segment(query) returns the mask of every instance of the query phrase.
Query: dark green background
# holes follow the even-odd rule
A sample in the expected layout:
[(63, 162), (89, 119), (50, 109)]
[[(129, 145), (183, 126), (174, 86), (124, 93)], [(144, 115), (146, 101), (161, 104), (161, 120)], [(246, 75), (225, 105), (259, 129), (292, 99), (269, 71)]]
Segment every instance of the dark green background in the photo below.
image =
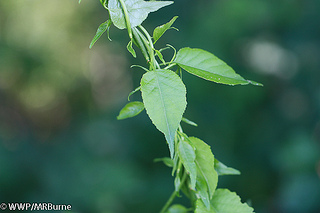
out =
[[(121, 213), (143, 213), (158, 212), (173, 190), (171, 171), (160, 163), (153, 163), (153, 159), (169, 155), (163, 135), (157, 131), (144, 112), (136, 118), (123, 121), (116, 121), (117, 113), (127, 101), (127, 94), (138, 86), (143, 71), (137, 68), (129, 69), (131, 64), (146, 65), (142, 59), (133, 59), (124, 46), (128, 43), (127, 32), (111, 27), (110, 33), (112, 43), (104, 35), (90, 51), (88, 47), (99, 24), (107, 20), (108, 15), (97, 0), (85, 0), (79, 5), (76, 0), (14, 0), (0, 0), (0, 202), (51, 202), (57, 204), (71, 204), (74, 212)], [(144, 25), (150, 32), (157, 26), (167, 22), (175, 15), (179, 16), (175, 24), (180, 31), (171, 30), (159, 41), (156, 47), (160, 48), (169, 43), (178, 49), (185, 46), (202, 48), (213, 53), (225, 61), (244, 77), (263, 83), (265, 87), (217, 85), (184, 73), (183, 79), (187, 87), (188, 105), (185, 116), (199, 124), (198, 128), (182, 125), (189, 136), (197, 136), (210, 144), (215, 155), (221, 161), (242, 171), (242, 176), (220, 177), (219, 187), (226, 187), (240, 195), (243, 201), (248, 201), (258, 213), (320, 213), (320, 143), (320, 1), (314, 0), (196, 0), (176, 0), (175, 4), (150, 15)], [(132, 100), (140, 100), (140, 95), (134, 94)], [(165, 56), (169, 59), (173, 53), (169, 50)], [(189, 204), (182, 198), (175, 201)]]

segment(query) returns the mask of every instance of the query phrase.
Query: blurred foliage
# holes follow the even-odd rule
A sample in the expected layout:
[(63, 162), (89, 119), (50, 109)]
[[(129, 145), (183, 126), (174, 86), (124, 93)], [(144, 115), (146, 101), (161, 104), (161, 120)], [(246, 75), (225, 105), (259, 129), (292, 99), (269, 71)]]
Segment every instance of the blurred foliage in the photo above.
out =
[[(0, 1), (0, 202), (27, 201), (71, 204), (74, 212), (124, 213), (129, 212), (155, 212), (161, 207), (173, 189), (170, 171), (159, 163), (153, 163), (154, 158), (168, 156), (168, 151), (163, 136), (152, 126), (144, 112), (135, 119), (116, 121), (116, 114), (126, 102), (128, 93), (138, 85), (137, 79), (143, 73), (138, 69), (129, 69), (130, 64), (145, 63), (134, 59), (122, 48), (128, 41), (126, 33), (112, 27), (110, 34), (112, 42), (101, 38), (90, 51), (88, 46), (100, 23), (106, 21), (107, 14), (98, 1), (83, 1), (80, 5), (75, 1), (58, 0), (54, 1)], [(216, 157), (223, 162), (240, 170), (241, 176), (221, 178), (220, 186), (229, 188), (251, 203), (258, 213), (316, 213), (320, 211), (320, 71), (320, 2), (316, 0), (301, 1), (297, 0), (268, 1), (258, 0), (211, 0), (177, 0), (174, 5), (152, 14), (145, 24), (149, 30), (168, 21), (175, 15), (180, 15), (175, 25), (180, 31), (171, 31), (156, 44), (161, 46), (172, 40), (177, 47), (184, 47), (187, 41), (190, 46), (206, 49), (224, 60), (243, 76), (263, 83), (265, 87), (239, 86), (231, 87), (214, 84), (194, 77), (186, 73), (184, 79), (188, 86), (188, 105), (186, 116), (197, 123), (199, 127), (183, 127), (190, 133), (198, 136), (211, 145)], [(140, 99), (136, 93), (131, 99)]]

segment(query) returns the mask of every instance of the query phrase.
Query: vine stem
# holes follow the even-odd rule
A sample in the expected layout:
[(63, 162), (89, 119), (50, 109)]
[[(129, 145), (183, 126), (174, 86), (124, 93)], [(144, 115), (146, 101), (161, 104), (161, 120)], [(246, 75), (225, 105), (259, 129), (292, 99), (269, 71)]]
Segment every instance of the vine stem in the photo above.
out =
[(125, 19), (128, 32), (130, 39), (132, 39), (133, 38), (132, 33), (131, 25), (130, 20), (126, 6), (124, 2), (122, 1), (124, 0), (118, 0), (120, 3), (123, 10), (124, 16), (125, 14)]
[(175, 190), (171, 195), (166, 203), (161, 210), (160, 213), (165, 213), (165, 212), (169, 207), (170, 206), (177, 195), (177, 192), (180, 191), (181, 187), (184, 183), (187, 177), (187, 172), (186, 174), (185, 170), (180, 184), (178, 188), (178, 191)]
[(156, 68), (160, 69), (160, 65), (158, 63), (155, 58), (154, 52), (154, 48), (152, 40), (150, 35), (146, 29), (141, 25), (139, 25), (139, 27), (147, 38), (148, 41), (149, 53), (151, 60), (151, 65), (152, 63), (153, 67), (158, 67)]

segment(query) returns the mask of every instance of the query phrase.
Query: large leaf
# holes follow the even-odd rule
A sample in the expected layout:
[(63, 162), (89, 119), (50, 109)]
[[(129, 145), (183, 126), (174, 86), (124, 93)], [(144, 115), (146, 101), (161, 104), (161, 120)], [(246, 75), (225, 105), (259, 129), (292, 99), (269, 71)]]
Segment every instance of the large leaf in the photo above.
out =
[(184, 167), (188, 173), (191, 181), (191, 189), (195, 190), (196, 180), (197, 174), (197, 170), (195, 162), (196, 155), (194, 150), (192, 146), (187, 142), (183, 140), (181, 140), (178, 145), (178, 153), (182, 163), (184, 166)]
[(169, 70), (154, 70), (156, 71), (151, 71), (144, 74), (141, 80), (141, 89), (144, 105), (149, 116), (156, 128), (164, 134), (169, 146), (171, 158), (173, 158), (174, 154), (174, 139), (176, 131), (179, 125), (186, 107), (186, 90), (185, 86), (179, 76), (173, 72)]
[[(218, 178), (217, 172), (215, 171), (214, 166), (214, 156), (211, 151), (210, 146), (206, 144), (206, 143), (199, 139), (194, 137), (189, 137), (190, 140), (194, 146), (196, 151), (196, 155), (197, 175), (197, 187), (196, 185), (197, 190), (200, 194), (200, 195), (203, 199), (209, 197), (209, 199), (211, 199), (217, 186)], [(209, 196), (204, 196), (205, 193), (209, 194), (207, 195)], [(205, 202), (209, 202), (204, 200), (203, 200)]]
[(120, 120), (133, 117), (137, 115), (141, 112), (142, 112), (144, 108), (144, 104), (142, 102), (136, 101), (135, 102), (131, 102), (127, 104), (126, 105), (126, 106), (122, 108), (118, 116), (117, 117), (118, 120)]
[[(147, 17), (150, 12), (154, 12), (163, 7), (169, 5), (173, 3), (172, 1), (154, 1), (132, 0), (123, 0), (123, 1), (126, 6), (130, 22), (131, 28), (135, 27), (141, 24)], [(114, 25), (120, 29), (125, 29), (127, 25), (126, 26), (126, 21), (124, 13), (120, 3), (119, 0), (109, 0), (108, 4), (108, 8), (110, 15), (112, 21)]]
[(178, 17), (179, 16), (176, 16), (174, 17), (167, 23), (160, 26), (156, 27), (153, 33), (153, 35), (154, 43), (156, 43), (159, 38), (169, 29), (170, 29), (173, 24)]
[(240, 197), (233, 192), (231, 192), (227, 189), (217, 189), (211, 201), (211, 206), (210, 210), (208, 210), (200, 199), (196, 201), (196, 208), (195, 213), (253, 213), (253, 208), (249, 207), (246, 203), (241, 203)]
[(191, 48), (183, 48), (178, 51), (175, 61), (178, 65), (190, 73), (204, 79), (218, 83), (226, 84), (231, 85), (235, 85), (239, 84), (244, 85), (251, 83), (255, 85), (262, 85), (255, 82), (246, 80), (242, 77), (240, 75), (236, 74), (234, 70), (224, 62), (211, 53), (201, 49)]

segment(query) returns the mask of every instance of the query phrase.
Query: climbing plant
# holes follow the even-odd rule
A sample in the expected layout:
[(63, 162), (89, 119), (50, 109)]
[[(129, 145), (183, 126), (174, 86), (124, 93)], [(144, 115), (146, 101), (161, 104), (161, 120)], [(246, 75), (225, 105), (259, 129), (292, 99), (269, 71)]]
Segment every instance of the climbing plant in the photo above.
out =
[[(138, 67), (145, 71), (137, 88), (128, 95), (128, 103), (121, 110), (117, 118), (121, 120), (133, 117), (145, 110), (152, 122), (159, 131), (163, 133), (169, 148), (170, 156), (155, 160), (160, 161), (172, 168), (175, 190), (159, 213), (184, 213), (188, 212), (203, 213), (250, 213), (254, 210), (246, 204), (241, 202), (240, 197), (226, 189), (217, 189), (218, 177), (222, 175), (237, 175), (241, 173), (237, 170), (226, 166), (215, 158), (209, 145), (197, 137), (190, 137), (183, 130), (180, 124), (184, 122), (193, 126), (198, 125), (183, 116), (187, 105), (185, 84), (182, 79), (182, 73), (185, 71), (203, 79), (217, 83), (231, 85), (245, 85), (250, 84), (257, 85), (261, 84), (245, 79), (238, 74), (228, 65), (213, 54), (201, 49), (185, 47), (177, 51), (171, 44), (159, 49), (155, 47), (167, 30), (174, 29), (173, 25), (178, 17), (174, 16), (169, 22), (155, 28), (151, 34), (141, 25), (147, 18), (149, 13), (154, 12), (173, 3), (173, 1), (113, 0), (100, 0), (101, 5), (108, 11), (110, 18), (100, 25), (90, 45), (90, 49), (100, 37), (106, 32), (109, 39), (109, 31), (112, 24), (119, 29), (127, 29), (129, 41), (126, 47), (133, 57), (137, 57), (136, 50), (140, 50), (147, 63), (146, 67), (139, 65), (132, 65), (132, 67)], [(190, 206), (186, 207), (179, 204), (173, 204), (176, 197), (184, 194), (190, 201)], [(130, 101), (130, 95), (141, 91), (142, 101)], [(164, 57), (162, 52), (172, 50), (173, 56), (168, 60)]]

